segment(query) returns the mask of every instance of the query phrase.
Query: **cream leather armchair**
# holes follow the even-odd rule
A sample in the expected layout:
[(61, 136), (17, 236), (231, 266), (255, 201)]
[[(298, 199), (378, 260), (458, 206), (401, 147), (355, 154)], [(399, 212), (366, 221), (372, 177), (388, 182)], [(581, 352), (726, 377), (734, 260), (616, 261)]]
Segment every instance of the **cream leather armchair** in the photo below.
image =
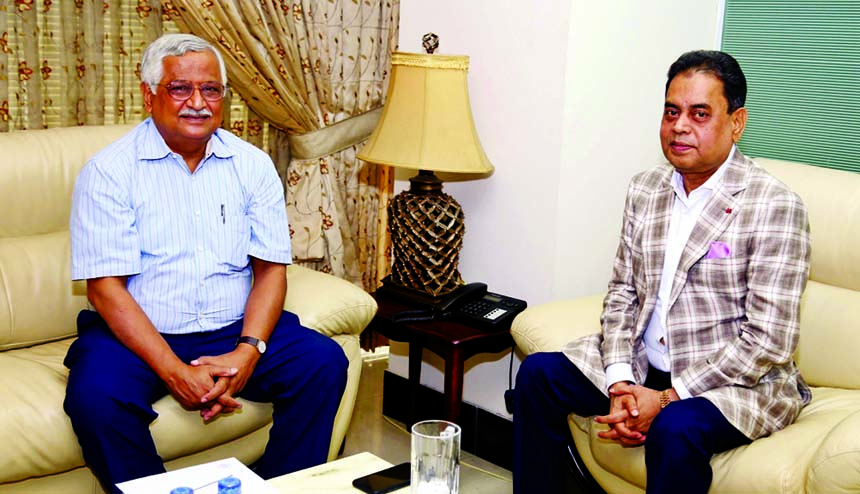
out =
[[(75, 434), (62, 406), (68, 372), (62, 360), (76, 333), (75, 322), (77, 313), (87, 306), (85, 283), (71, 283), (68, 224), (71, 192), (79, 170), (93, 153), (130, 130), (131, 126), (91, 126), (0, 134), (0, 404), (0, 493), (102, 493), (100, 486), (85, 466)], [(285, 308), (299, 315), (302, 323), (336, 340), (349, 358), (348, 383), (334, 425), (329, 457), (333, 460), (348, 428), (356, 397), (361, 366), (359, 335), (375, 314), (377, 303), (367, 294), (347, 281), (292, 265), (288, 270), (288, 293)], [(183, 410), (169, 395), (154, 404), (159, 416), (151, 427), (159, 451), (170, 469), (233, 456), (248, 464), (263, 454), (271, 422), (272, 405), (244, 402), (242, 410), (204, 425), (198, 415)]]
[[(805, 493), (828, 494), (860, 492), (860, 175), (790, 162), (760, 159), (759, 163), (801, 196), (808, 208), (813, 240), (810, 279), (801, 305), (801, 334), (796, 359), (803, 376), (813, 388), (813, 399), (793, 425), (770, 436), (716, 456), (712, 460), (714, 475), (711, 493)], [(573, 338), (598, 331), (603, 295), (555, 302), (529, 308), (514, 321), (512, 331), (518, 347), (527, 354), (542, 351), (556, 351)], [(571, 414), (569, 422), (573, 440), (586, 468), (604, 490), (611, 493), (644, 493), (645, 473), (643, 448), (625, 448), (597, 437), (598, 425), (592, 420)]]

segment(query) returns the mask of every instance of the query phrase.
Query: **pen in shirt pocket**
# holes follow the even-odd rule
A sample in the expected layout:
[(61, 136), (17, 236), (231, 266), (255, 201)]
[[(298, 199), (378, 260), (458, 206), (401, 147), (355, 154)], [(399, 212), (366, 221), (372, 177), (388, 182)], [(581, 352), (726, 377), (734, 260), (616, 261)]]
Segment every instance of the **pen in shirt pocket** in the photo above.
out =
[(220, 212), (222, 219), (222, 224), (226, 224), (225, 208), (224, 204), (221, 204), (220, 207)]

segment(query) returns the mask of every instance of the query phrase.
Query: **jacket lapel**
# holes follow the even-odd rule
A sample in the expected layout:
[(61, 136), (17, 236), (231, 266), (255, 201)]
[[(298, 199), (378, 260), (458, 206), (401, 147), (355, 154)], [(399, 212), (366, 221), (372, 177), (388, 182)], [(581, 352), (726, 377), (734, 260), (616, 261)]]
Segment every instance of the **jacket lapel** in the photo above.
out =
[(664, 172), (658, 181), (653, 193), (649, 194), (643, 217), (642, 244), (642, 260), (646, 283), (646, 298), (642, 303), (642, 314), (646, 317), (641, 317), (637, 319), (636, 335), (640, 334), (646, 327), (655, 304), (661, 278), (668, 231), (674, 200), (674, 190), (671, 185), (672, 174), (674, 169), (667, 163)]
[(733, 219), (739, 212), (740, 204), (737, 194), (746, 188), (747, 180), (747, 174), (751, 162), (737, 149), (732, 159), (724, 166), (728, 166), (720, 182), (714, 190), (713, 195), (702, 212), (697, 223), (693, 229), (679, 261), (679, 266), (674, 278), (668, 308), (673, 305), (686, 282), (688, 272), (692, 265), (706, 255), (711, 245), (726, 229)]
[(660, 282), (665, 254), (667, 236), (674, 203), (674, 190), (671, 185), (672, 172), (670, 168), (668, 173), (650, 197), (644, 221), (642, 250), (643, 248), (643, 263), (646, 275), (648, 293), (652, 293), (656, 296)]

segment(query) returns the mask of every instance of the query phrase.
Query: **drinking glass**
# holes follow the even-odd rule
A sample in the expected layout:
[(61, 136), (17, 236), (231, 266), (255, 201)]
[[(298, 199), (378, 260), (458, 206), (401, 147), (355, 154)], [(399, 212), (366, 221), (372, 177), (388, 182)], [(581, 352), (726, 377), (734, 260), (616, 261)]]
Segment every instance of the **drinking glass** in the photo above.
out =
[(412, 464), (411, 481), (411, 494), (458, 494), (459, 484), (459, 467), (461, 428), (454, 423), (438, 420), (429, 420), (414, 424), (412, 428), (411, 447), (411, 460)]

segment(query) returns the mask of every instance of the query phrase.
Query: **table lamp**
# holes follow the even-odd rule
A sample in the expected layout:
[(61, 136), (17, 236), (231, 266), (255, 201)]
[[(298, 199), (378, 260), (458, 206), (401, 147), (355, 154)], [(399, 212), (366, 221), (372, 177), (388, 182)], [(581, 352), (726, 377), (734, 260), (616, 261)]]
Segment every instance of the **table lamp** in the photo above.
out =
[(421, 302), (435, 304), (462, 285), (458, 264), (465, 228), (463, 211), (455, 199), (442, 191), (442, 181), (434, 172), (480, 175), (486, 176), (494, 170), (481, 146), (472, 116), (467, 81), (469, 57), (434, 55), (439, 38), (433, 33), (424, 36), (423, 42), (428, 54), (393, 52), (392, 69), (387, 101), (380, 120), (358, 157), (366, 161), (396, 167), (418, 170), (418, 174), (410, 179), (410, 188), (393, 197), (388, 207), (393, 259), (392, 273), (383, 280), (383, 287)]

